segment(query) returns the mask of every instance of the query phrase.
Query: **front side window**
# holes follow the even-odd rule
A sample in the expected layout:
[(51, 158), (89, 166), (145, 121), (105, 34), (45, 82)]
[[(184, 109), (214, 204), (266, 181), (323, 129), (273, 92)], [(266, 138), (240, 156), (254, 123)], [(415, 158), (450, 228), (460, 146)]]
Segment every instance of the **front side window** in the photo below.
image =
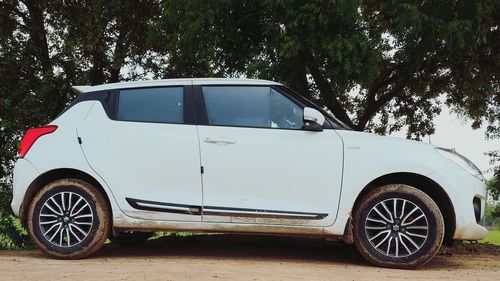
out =
[(209, 125), (235, 126), (267, 128), (294, 129), (301, 129), (303, 126), (303, 109), (285, 96), (270, 87), (260, 86), (211, 86), (202, 88), (206, 106), (208, 118)]
[(121, 90), (119, 95), (117, 119), (124, 121), (154, 122), (167, 123), (184, 123), (183, 104), (183, 87), (165, 87), (163, 88), (148, 88)]

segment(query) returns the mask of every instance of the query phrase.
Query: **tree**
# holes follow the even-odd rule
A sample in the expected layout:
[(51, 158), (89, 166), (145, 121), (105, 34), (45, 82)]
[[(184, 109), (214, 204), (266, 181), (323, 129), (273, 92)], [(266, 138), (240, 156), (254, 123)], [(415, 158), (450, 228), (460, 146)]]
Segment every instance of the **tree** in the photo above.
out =
[(485, 220), (491, 223), (495, 223), (497, 227), (500, 227), (500, 201), (499, 203), (500, 197), (500, 182), (499, 178), (500, 174), (500, 170), (496, 169), (495, 173), (493, 178), (487, 182), (487, 186), (489, 198), (489, 203), (485, 211)]
[[(499, 166), (495, 166), (493, 170), (493, 177), (488, 183), (488, 189), (490, 193), (490, 194), (496, 201), (500, 200), (500, 151), (496, 150), (498, 151), (491, 151), (487, 154), (492, 158), (490, 162), (493, 167), (495, 164), (499, 164)], [(499, 205), (497, 210), (498, 210), (497, 214), (500, 219), (500, 205)]]
[[(498, 137), (500, 105), (498, 76), (500, 67), (499, 53), (498, 1), (330, 1), (326, 0), (304, 1), (169, 1), (164, 3), (164, 26), (177, 26), (180, 33), (162, 38), (163, 42), (176, 50), (175, 60), (195, 63), (211, 70), (214, 75), (244, 75), (281, 81), (328, 108), (338, 118), (355, 129), (388, 133), (407, 126), (409, 137), (417, 138), (434, 132), (433, 119), (444, 102), (473, 119), (475, 128), (487, 121), (489, 135)], [(198, 73), (179, 71), (186, 76)], [(377, 114), (381, 122), (372, 121)]]
[[(18, 142), (22, 131), (26, 127), (36, 125), (47, 120), (47, 116), (53, 109), (52, 104), (44, 106), (45, 111), (37, 110), (43, 106), (43, 101), (48, 99), (48, 95), (51, 90), (58, 86), (44, 57), (37, 31), (40, 23), (36, 21), (38, 14), (36, 7), (30, 6), (30, 11), (26, 5), (22, 18), (11, 8), (16, 5), (16, 1), (6, 1), (1, 3), (0, 16), (0, 127), (0, 140), (0, 246), (21, 247), (27, 244), (27, 235), (18, 235), (18, 228), (10, 214), (11, 182), (12, 159), (14, 159)], [(38, 79), (44, 72), (48, 72), (46, 80)], [(22, 30), (27, 36), (16, 32)]]
[(67, 1), (63, 6), (59, 0), (45, 1), (47, 11), (51, 13), (46, 22), (56, 29), (50, 34), (54, 37), (54, 49), (58, 54), (53, 58), (59, 62), (65, 73), (80, 73), (82, 82), (88, 82), (92, 85), (108, 82), (117, 82), (123, 79), (119, 72), (126, 67), (133, 67), (135, 60), (141, 60), (149, 49), (149, 27), (152, 21), (159, 16), (159, 9), (157, 1), (153, 0), (131, 1), (122, 0), (108, 1), (99, 0)]

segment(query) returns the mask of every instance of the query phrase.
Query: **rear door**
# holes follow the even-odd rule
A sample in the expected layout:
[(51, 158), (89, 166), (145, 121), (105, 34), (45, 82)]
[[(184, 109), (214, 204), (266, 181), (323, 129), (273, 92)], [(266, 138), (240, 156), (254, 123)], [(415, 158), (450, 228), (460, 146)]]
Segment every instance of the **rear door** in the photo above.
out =
[(199, 130), (202, 164), (204, 168), (203, 181), (203, 221), (214, 222), (324, 226), (333, 224), (337, 211), (341, 187), (343, 152), (341, 139), (333, 129), (326, 129), (320, 132), (303, 130), (303, 105), (291, 97), (269, 86), (204, 86), (197, 89), (198, 101), (202, 106)]
[(199, 146), (196, 126), (194, 120), (194, 111), (190, 93), (191, 86), (167, 86), (150, 88), (125, 89), (110, 93), (114, 100), (114, 110), (107, 114), (100, 103), (96, 102), (85, 120), (78, 128), (78, 134), (81, 138), (83, 151), (90, 165), (104, 180), (109, 186), (122, 211), (132, 217), (143, 219), (192, 221), (201, 221), (200, 208), (202, 202)]

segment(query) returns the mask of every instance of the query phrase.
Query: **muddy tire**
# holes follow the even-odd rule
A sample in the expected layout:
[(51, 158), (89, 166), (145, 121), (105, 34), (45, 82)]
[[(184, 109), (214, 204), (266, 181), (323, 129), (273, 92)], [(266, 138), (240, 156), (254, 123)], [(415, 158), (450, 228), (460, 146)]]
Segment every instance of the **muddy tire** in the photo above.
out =
[(398, 184), (378, 187), (363, 197), (354, 212), (354, 243), (359, 252), (370, 262), (378, 266), (405, 269), (413, 269), (423, 265), (433, 258), (441, 246), (444, 236), (444, 223), (442, 215), (436, 203), (425, 193), (411, 186)]
[(84, 258), (94, 253), (104, 245), (110, 231), (110, 212), (107, 202), (104, 197), (95, 187), (88, 183), (77, 179), (63, 179), (52, 182), (40, 190), (32, 201), (28, 213), (28, 230), (35, 243), (42, 251), (55, 258), (74, 259)]
[(140, 245), (146, 242), (154, 233), (155, 232), (144, 232), (128, 231), (126, 232), (121, 232), (119, 233), (115, 236), (110, 237), (110, 239), (113, 244), (117, 244), (121, 246), (133, 246)]

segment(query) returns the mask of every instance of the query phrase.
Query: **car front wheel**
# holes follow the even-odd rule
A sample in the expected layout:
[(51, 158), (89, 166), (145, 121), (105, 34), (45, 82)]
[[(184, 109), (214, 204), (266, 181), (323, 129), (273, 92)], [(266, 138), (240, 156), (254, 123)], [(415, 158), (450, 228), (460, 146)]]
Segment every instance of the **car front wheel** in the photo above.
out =
[(399, 184), (378, 187), (364, 196), (355, 210), (354, 215), (354, 243), (358, 250), (367, 260), (376, 265), (386, 267), (409, 269), (415, 268), (424, 264), (434, 257), (442, 243), (444, 235), (444, 223), (442, 215), (436, 203), (425, 193), (411, 186)]
[(29, 232), (35, 243), (40, 249), (52, 257), (72, 259), (82, 258), (90, 255), (102, 247), (108, 236), (110, 226), (108, 205), (102, 194), (93, 186), (86, 182), (76, 179), (63, 179), (52, 182), (40, 190), (32, 201), (28, 214), (28, 226)]

